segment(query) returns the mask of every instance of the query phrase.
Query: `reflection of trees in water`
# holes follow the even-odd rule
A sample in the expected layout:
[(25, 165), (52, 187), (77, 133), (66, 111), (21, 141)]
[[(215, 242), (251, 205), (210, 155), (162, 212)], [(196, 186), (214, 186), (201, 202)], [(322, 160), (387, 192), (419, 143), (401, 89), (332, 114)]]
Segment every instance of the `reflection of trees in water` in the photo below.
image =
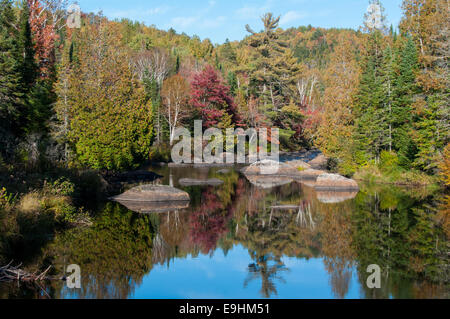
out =
[(351, 207), (350, 203), (342, 203), (338, 204), (323, 204), (319, 206), (322, 213), (322, 219), (320, 225), (321, 241), (325, 267), (330, 276), (330, 285), (336, 298), (344, 298), (348, 293), (350, 286), (354, 264), (355, 254), (353, 249), (351, 215)]
[(219, 238), (228, 232), (228, 221), (232, 216), (228, 210), (224, 209), (223, 205), (219, 200), (218, 196), (212, 193), (210, 189), (202, 194), (202, 203), (190, 216), (190, 224), (191, 228), (190, 235), (193, 243), (199, 245), (204, 254), (211, 253), (216, 249)]
[[(78, 297), (85, 298), (126, 298), (132, 294), (136, 286), (140, 284), (144, 275), (152, 269), (152, 242), (151, 235), (153, 230), (150, 215), (138, 215), (129, 211), (118, 204), (108, 203), (102, 214), (98, 218), (92, 228), (71, 230), (56, 238), (55, 242), (49, 246), (46, 252), (49, 258), (54, 258), (53, 263), (61, 272), (67, 264), (79, 264), (82, 272), (82, 287), (80, 291), (76, 291)], [(63, 290), (61, 298), (66, 293), (74, 292)]]
[(159, 232), (158, 232), (154, 238), (153, 237), (152, 254), (152, 263), (155, 264), (161, 264), (168, 260), (171, 256), (170, 255), (170, 249), (171, 247), (166, 243), (164, 239)]
[(261, 279), (261, 287), (260, 294), (265, 298), (269, 298), (274, 295), (277, 295), (277, 291), (275, 281), (279, 281), (283, 283), (287, 282), (281, 277), (279, 273), (288, 270), (283, 263), (280, 258), (272, 255), (257, 256), (255, 252), (251, 252), (252, 258), (255, 262), (249, 265), (248, 269), (249, 273), (244, 283), (244, 287), (247, 288), (250, 282), (257, 279)]
[[(442, 287), (417, 281), (404, 280), (405, 277), (416, 278), (423, 276), (442, 278), (446, 240), (439, 220), (428, 196), (418, 199), (406, 194), (393, 192), (391, 187), (385, 192), (367, 193), (363, 190), (354, 201), (335, 204), (325, 204), (317, 201), (313, 190), (294, 184), (280, 187), (270, 190), (262, 190), (251, 186), (234, 174), (225, 178), (224, 186), (216, 188), (202, 188), (193, 200), (194, 205), (190, 210), (160, 214), (142, 215), (134, 214), (118, 205), (109, 204), (91, 229), (73, 230), (57, 236), (55, 242), (46, 249), (42, 259), (48, 259), (61, 272), (65, 264), (76, 263), (80, 265), (84, 275), (80, 297), (113, 298), (123, 298), (129, 296), (155, 264), (169, 264), (170, 260), (198, 254), (199, 250), (210, 255), (218, 246), (225, 251), (240, 243), (248, 249), (252, 262), (249, 266), (245, 286), (256, 280), (261, 281), (261, 296), (267, 298), (277, 294), (277, 285), (283, 282), (283, 274), (288, 270), (282, 262), (282, 257), (311, 258), (323, 258), (332, 291), (337, 298), (344, 298), (348, 293), (354, 267), (358, 264), (360, 282), (367, 297), (404, 297), (443, 296)], [(379, 264), (384, 271), (383, 275), (382, 290), (367, 290), (365, 284), (367, 278), (366, 267), (370, 264)], [(62, 285), (53, 284), (49, 289), (50, 294), (57, 297)], [(274, 206), (288, 207), (292, 209), (273, 209)]]
[(264, 190), (251, 187), (237, 200), (234, 218), (235, 225), (233, 233), (234, 240), (248, 249), (253, 262), (248, 268), (249, 274), (244, 284), (245, 288), (250, 282), (258, 279), (261, 280), (261, 297), (268, 298), (277, 294), (276, 283), (285, 283), (281, 273), (289, 270), (281, 261), (282, 256), (295, 257), (313, 257), (318, 249), (317, 242), (317, 223), (311, 202), (303, 198), (303, 194), (291, 186), (284, 186), (271, 190)]
[[(410, 194), (401, 189), (392, 188), (386, 189), (378, 189), (372, 190), (366, 195), (362, 194), (358, 195), (352, 218), (354, 225), (353, 232), (354, 246), (358, 256), (360, 281), (367, 298), (388, 298), (392, 296), (399, 298), (412, 298), (417, 297), (418, 290), (413, 288), (424, 279), (429, 282), (425, 285), (424, 283), (418, 284), (430, 288), (423, 290), (432, 292), (442, 284), (448, 284), (449, 280), (448, 263), (448, 240), (437, 216), (439, 216), (438, 203), (435, 196), (428, 194)], [(366, 269), (369, 264), (378, 264), (382, 270), (382, 289), (368, 290), (365, 284), (367, 276)]]
[(217, 246), (219, 239), (229, 232), (229, 223), (233, 215), (233, 211), (232, 207), (234, 198), (240, 195), (239, 180), (239, 175), (234, 172), (226, 176), (219, 176), (225, 182), (219, 187), (209, 187), (201, 193), (201, 202), (195, 207), (189, 217), (190, 229), (190, 237), (194, 245), (198, 245), (202, 252), (206, 254), (213, 253)]

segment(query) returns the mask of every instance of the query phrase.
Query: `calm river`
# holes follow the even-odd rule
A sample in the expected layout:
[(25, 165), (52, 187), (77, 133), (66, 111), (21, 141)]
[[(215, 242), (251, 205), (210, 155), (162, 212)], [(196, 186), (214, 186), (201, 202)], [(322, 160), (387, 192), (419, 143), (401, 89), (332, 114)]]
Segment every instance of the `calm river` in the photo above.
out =
[[(445, 234), (437, 221), (444, 207), (439, 206), (439, 195), (420, 189), (405, 189), (388, 186), (363, 186), (358, 194), (316, 193), (312, 184), (280, 179), (274, 186), (259, 180), (249, 180), (232, 168), (218, 173), (219, 168), (192, 169), (163, 167), (150, 169), (165, 177), (155, 183), (166, 185), (172, 184), (190, 193), (191, 201), (189, 208), (171, 207), (171, 211), (143, 214), (136, 213), (117, 203), (109, 202), (100, 205), (92, 227), (66, 231), (53, 236), (27, 264), (47, 263), (54, 265), (57, 273), (62, 273), (65, 266), (77, 263), (81, 268), (81, 289), (68, 289), (63, 282), (54, 282), (42, 287), (12, 284), (0, 284), (0, 298), (256, 298), (448, 298), (448, 244), (445, 240)], [(178, 179), (185, 178), (218, 178), (224, 181), (222, 186), (180, 187)], [(367, 288), (367, 267), (374, 264), (379, 265), (381, 272), (381, 289)]]

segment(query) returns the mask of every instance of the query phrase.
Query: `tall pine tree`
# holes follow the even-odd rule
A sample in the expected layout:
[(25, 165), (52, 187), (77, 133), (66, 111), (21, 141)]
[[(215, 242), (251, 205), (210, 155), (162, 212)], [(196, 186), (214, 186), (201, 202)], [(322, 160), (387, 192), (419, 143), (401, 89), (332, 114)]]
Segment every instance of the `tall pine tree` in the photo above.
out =
[(401, 166), (409, 167), (415, 156), (415, 146), (412, 139), (413, 119), (412, 107), (414, 99), (414, 95), (417, 94), (416, 78), (416, 74), (418, 67), (417, 53), (416, 48), (412, 39), (408, 38), (406, 43), (400, 52), (398, 70), (398, 74), (395, 79), (394, 96), (392, 107), (392, 115), (393, 147), (398, 154)]
[(362, 67), (363, 71), (356, 100), (356, 112), (357, 116), (356, 125), (356, 138), (358, 146), (359, 154), (357, 154), (359, 164), (363, 165), (372, 160), (378, 161), (381, 155), (381, 151), (387, 148), (389, 144), (389, 110), (386, 104), (386, 94), (384, 86), (384, 61), (382, 44), (383, 40), (383, 35), (378, 30), (369, 35), (370, 37), (366, 55), (364, 58)]
[(16, 22), (15, 14), (10, 0), (1, 0), (0, 5), (0, 117), (2, 124), (0, 129), (4, 130), (3, 134), (10, 133), (10, 130), (17, 134), (20, 130), (20, 126), (17, 122), (23, 109), (23, 96), (22, 83), (20, 51), (18, 40), (18, 30), (15, 28)]

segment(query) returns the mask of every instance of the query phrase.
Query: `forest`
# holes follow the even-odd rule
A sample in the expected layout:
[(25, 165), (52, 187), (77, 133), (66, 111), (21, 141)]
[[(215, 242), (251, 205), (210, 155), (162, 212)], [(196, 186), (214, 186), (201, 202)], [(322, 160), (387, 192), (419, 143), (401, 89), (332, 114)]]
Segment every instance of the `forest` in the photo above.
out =
[[(261, 17), (261, 25), (243, 26), (248, 35), (241, 41), (213, 44), (210, 40), (178, 33), (173, 28), (166, 31), (125, 19), (111, 21), (99, 13), (81, 13), (79, 27), (69, 27), (66, 2), (61, 0), (0, 0), (0, 166), (2, 184), (12, 188), (2, 190), (2, 198), (26, 191), (26, 176), (41, 174), (92, 170), (101, 172), (131, 170), (150, 162), (169, 162), (174, 129), (181, 126), (193, 129), (194, 120), (202, 119), (204, 128), (279, 128), (281, 151), (318, 149), (327, 155), (329, 170), (357, 179), (407, 185), (449, 184), (449, 123), (448, 24), (449, 20), (448, 0), (403, 0), (403, 18), (399, 26), (388, 26), (384, 13), (376, 26), (361, 12), (362, 26), (358, 29), (328, 29), (306, 26), (284, 30), (279, 27), (280, 18), (268, 12)], [(44, 178), (37, 178), (36, 184), (43, 188)], [(379, 0), (372, 0), (368, 2), (384, 8)]]
[[(292, 151), (308, 148), (318, 148), (333, 161), (336, 170), (350, 176), (362, 168), (408, 172), (415, 171), (437, 176), (445, 162), (444, 157), (449, 152), (448, 47), (448, 0), (403, 0), (404, 15), (399, 28), (389, 27), (383, 16), (380, 26), (373, 27), (367, 20), (359, 30), (325, 29), (308, 26), (284, 30), (278, 27), (280, 18), (268, 13), (262, 17), (260, 26), (245, 26), (248, 34), (242, 41), (213, 45), (210, 40), (179, 34), (171, 28), (168, 32), (127, 20), (111, 21), (100, 14), (82, 14), (80, 28), (67, 28), (65, 2), (58, 0), (32, 0), (15, 2), (2, 0), (0, 8), (1, 88), (0, 92), (1, 140), (1, 164), (35, 170), (53, 166), (60, 166), (109, 170), (122, 170), (132, 168), (150, 160), (168, 160), (172, 130), (179, 126), (191, 127), (194, 119), (202, 119), (205, 127), (229, 128), (234, 127), (278, 127), (281, 131), (281, 149)], [(378, 0), (370, 2), (382, 5)]]
[[(272, 280), (283, 270), (281, 256), (294, 256), (308, 259), (323, 255), (335, 296), (343, 297), (347, 294), (354, 260), (362, 267), (375, 262), (392, 270), (379, 297), (399, 296), (399, 278), (408, 277), (448, 283), (448, 239), (450, 231), (450, 195), (449, 0), (403, 0), (401, 25), (389, 25), (380, 0), (371, 0), (367, 3), (381, 7), (380, 23), (373, 24), (370, 15), (361, 12), (361, 26), (358, 30), (304, 26), (282, 30), (279, 17), (269, 12), (261, 16), (260, 25), (243, 25), (245, 39), (215, 44), (210, 40), (125, 19), (110, 20), (101, 13), (80, 12), (80, 27), (68, 23), (70, 11), (65, 0), (0, 0), (0, 267), (15, 252), (25, 265), (30, 262), (64, 264), (67, 245), (72, 248), (70, 257), (92, 273), (101, 287), (116, 287), (115, 294), (125, 297), (155, 265), (169, 263), (176, 256), (212, 254), (219, 246), (224, 252), (239, 243), (247, 249), (253, 261), (246, 284), (264, 276), (261, 294), (267, 298), (277, 293)], [(219, 188), (189, 188), (193, 206), (189, 214), (143, 214), (139, 217), (119, 205), (101, 202), (109, 196), (107, 178), (147, 168), (149, 164), (170, 163), (175, 128), (184, 126), (193, 132), (195, 120), (202, 120), (204, 129), (253, 128), (279, 128), (282, 152), (318, 151), (327, 157), (327, 170), (363, 182), (355, 201), (338, 204), (323, 203), (302, 186), (286, 187), (270, 191), (252, 188), (234, 170), (227, 176), (213, 173), (225, 183)], [(276, 202), (308, 208), (313, 225), (301, 224), (293, 215), (272, 213), (268, 208)], [(415, 285), (413, 296), (432, 296), (441, 292)], [(87, 282), (82, 294), (91, 295), (98, 293)], [(98, 216), (92, 213), (101, 204), (105, 204)], [(49, 234), (56, 234), (54, 243), (49, 244)], [(104, 270), (106, 259), (112, 267)], [(117, 277), (119, 269), (128, 273)], [(165, 178), (174, 177), (166, 170)]]

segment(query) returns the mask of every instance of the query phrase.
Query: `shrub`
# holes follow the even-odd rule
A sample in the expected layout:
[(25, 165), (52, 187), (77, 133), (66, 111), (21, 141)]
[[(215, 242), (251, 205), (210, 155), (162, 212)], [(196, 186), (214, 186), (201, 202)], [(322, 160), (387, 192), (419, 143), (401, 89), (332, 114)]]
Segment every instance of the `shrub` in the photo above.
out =
[(0, 207), (5, 207), (6, 205), (10, 205), (14, 204), (15, 200), (16, 200), (17, 196), (12, 194), (7, 193), (6, 189), (4, 187), (0, 189)]
[(450, 186), (450, 144), (448, 144), (445, 148), (443, 154), (443, 158), (440, 165), (440, 170), (441, 170), (440, 174), (442, 178), (442, 179), (447, 186)]
[(154, 162), (166, 162), (166, 163), (171, 161), (171, 148), (169, 145), (165, 145), (161, 144), (162, 145), (153, 146), (150, 151), (150, 160)]
[(398, 156), (395, 152), (382, 151), (380, 159), (380, 169), (383, 171), (388, 172), (392, 172), (399, 169), (399, 163), (400, 161)]
[(48, 193), (54, 195), (69, 196), (73, 196), (75, 192), (75, 187), (74, 183), (67, 179), (63, 177), (62, 177), (51, 183), (46, 183), (44, 187), (44, 190)]

